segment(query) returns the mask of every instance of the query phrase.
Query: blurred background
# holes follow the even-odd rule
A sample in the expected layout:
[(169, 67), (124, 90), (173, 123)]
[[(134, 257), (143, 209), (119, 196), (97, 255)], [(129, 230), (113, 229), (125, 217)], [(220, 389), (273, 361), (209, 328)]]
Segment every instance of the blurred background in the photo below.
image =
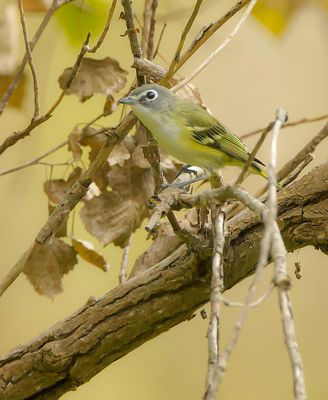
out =
[[(262, 127), (274, 118), (276, 107), (283, 106), (288, 110), (290, 121), (328, 113), (328, 4), (326, 0), (306, 1), (260, 1), (254, 13), (231, 43), (193, 82), (200, 91), (204, 102), (221, 121), (240, 135)], [(150, 341), (114, 363), (76, 391), (63, 395), (64, 400), (99, 398), (176, 400), (180, 399), (199, 400), (203, 395), (207, 361), (207, 343), (206, 334), (208, 322), (197, 313), (195, 318), (178, 326)], [(101, 296), (119, 283), (118, 279), (122, 250), (112, 245), (104, 247), (85, 231), (78, 215), (78, 205), (74, 221), (74, 235), (81, 239), (90, 240), (111, 265), (111, 269), (106, 273), (82, 261), (63, 279), (63, 292), (51, 300), (37, 294), (24, 275), (20, 276), (0, 300), (0, 354), (3, 355), (14, 347), (31, 339), (84, 304), (90, 296)], [(225, 400), (240, 399), (293, 399), (292, 380), (289, 362), (283, 340), (277, 297), (274, 292), (260, 307), (251, 310), (239, 342), (229, 363), (220, 398)], [(327, 363), (328, 351), (326, 343), (328, 332), (327, 303), (327, 257), (310, 247), (289, 255), (289, 266), (293, 287), (291, 292), (298, 339), (303, 358), (309, 399), (328, 399)], [(5, 275), (31, 243), (48, 216), (47, 199), (43, 191), (43, 182), (50, 177), (67, 178), (67, 167), (49, 167), (37, 165), (0, 177), (1, 198), (0, 217), (0, 279)], [(94, 43), (106, 19), (107, 3), (93, 0), (64, 7), (52, 21), (34, 51), (34, 62), (39, 79), (41, 110), (45, 112), (61, 92), (57, 80), (64, 69), (74, 63), (87, 31), (91, 30)], [(95, 96), (82, 104), (75, 96), (67, 96), (49, 121), (33, 131), (31, 136), (19, 142), (0, 157), (0, 171), (34, 158), (64, 140), (76, 124), (90, 121), (103, 111), (104, 96)], [(194, 6), (192, 0), (161, 0), (158, 8), (156, 42), (163, 24), (167, 24), (156, 62), (164, 65), (173, 55), (181, 32)], [(106, 40), (94, 58), (113, 57), (129, 72), (128, 85), (135, 76), (127, 37), (121, 37), (125, 31), (125, 21), (119, 18), (121, 7), (119, 2)], [(30, 73), (26, 67), (26, 79), (14, 106), (10, 105), (1, 117), (0, 142), (10, 133), (22, 129), (29, 123), (33, 110), (33, 93)], [(279, 142), (279, 166), (283, 165), (319, 131), (325, 121), (283, 129)], [(239, 12), (193, 56), (180, 72), (186, 76), (215, 49), (231, 31), (240, 17)], [(205, 0), (188, 38), (187, 45), (205, 25), (219, 17), (233, 5), (233, 1)], [(8, 26), (0, 32), (0, 45), (7, 41), (17, 61), (23, 53), (24, 46), (16, 17), (10, 17)], [(44, 14), (40, 9), (45, 4), (31, 1), (26, 2), (28, 32), (34, 33)], [(222, 347), (229, 341), (239, 309), (224, 308), (222, 318)], [(134, 235), (129, 258), (129, 268), (140, 253), (150, 245), (141, 227)], [(224, 294), (231, 300), (242, 301), (250, 284), (248, 278)], [(322, 142), (307, 170), (327, 160), (328, 143)], [(268, 290), (273, 270), (270, 265), (264, 273), (258, 294)], [(65, 147), (48, 158), (51, 163), (65, 162), (70, 156)], [(263, 183), (258, 177), (249, 177), (244, 186), (254, 193)], [(120, 111), (98, 121), (103, 126), (115, 125), (119, 119)], [(2, 17), (12, 7), (10, 13), (16, 14), (14, 3), (1, 0), (0, 5)], [(302, 280), (295, 279), (294, 266), (295, 261), (302, 261)], [(4, 61), (7, 57), (0, 59), (2, 87), (5, 74), (10, 75), (10, 65), (5, 68)], [(223, 174), (228, 183), (237, 176), (237, 169), (227, 169)], [(137, 18), (142, 21), (143, 1), (134, 1)], [(259, 158), (268, 162), (268, 142), (260, 149)], [(254, 137), (246, 142), (251, 149), (256, 141)]]

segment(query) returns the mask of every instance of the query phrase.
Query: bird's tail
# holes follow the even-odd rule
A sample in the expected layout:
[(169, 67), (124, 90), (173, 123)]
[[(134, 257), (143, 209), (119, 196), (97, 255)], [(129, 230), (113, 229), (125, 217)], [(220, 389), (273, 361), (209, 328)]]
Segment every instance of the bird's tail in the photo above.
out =
[[(266, 171), (264, 170), (265, 164), (264, 164), (259, 160), (255, 158), (252, 164), (251, 170), (252, 169), (254, 173), (258, 174), (265, 178), (267, 180), (268, 180), (268, 176)], [(283, 189), (281, 185), (277, 182), (276, 185), (277, 189), (283, 191)]]

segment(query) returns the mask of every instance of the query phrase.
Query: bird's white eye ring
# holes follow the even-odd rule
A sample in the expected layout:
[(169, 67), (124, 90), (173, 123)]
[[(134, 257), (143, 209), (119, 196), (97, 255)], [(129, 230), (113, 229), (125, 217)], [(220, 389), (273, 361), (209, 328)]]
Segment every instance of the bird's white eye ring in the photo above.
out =
[(158, 96), (158, 95), (157, 91), (153, 90), (149, 90), (148, 92), (147, 90), (146, 96), (145, 94), (146, 99), (151, 101), (157, 98)]

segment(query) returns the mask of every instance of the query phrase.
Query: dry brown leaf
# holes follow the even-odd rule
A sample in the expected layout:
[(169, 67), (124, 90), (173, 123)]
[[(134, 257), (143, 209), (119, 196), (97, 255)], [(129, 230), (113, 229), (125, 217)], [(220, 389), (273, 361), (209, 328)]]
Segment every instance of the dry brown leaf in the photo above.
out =
[(82, 155), (82, 151), (80, 143), (81, 139), (81, 130), (77, 128), (73, 128), (75, 129), (68, 135), (68, 150), (72, 152), (74, 161), (76, 162), (81, 160)]
[[(120, 143), (115, 146), (114, 147), (108, 159), (108, 163), (105, 163), (98, 172), (95, 178), (95, 182), (101, 191), (107, 190), (108, 182), (107, 174), (108, 174), (110, 167), (116, 165), (116, 164), (123, 165), (126, 160), (130, 159), (130, 153), (135, 146), (133, 137), (128, 136)], [(104, 134), (90, 135), (94, 129), (90, 127), (87, 132), (89, 134), (83, 134), (80, 142), (82, 146), (89, 146), (91, 150), (89, 153), (89, 160), (93, 161), (106, 141), (106, 138)]]
[[(131, 136), (127, 136), (123, 141), (114, 146), (113, 150), (108, 158), (108, 164), (112, 166), (118, 164), (123, 165), (125, 160), (128, 160), (130, 157), (130, 153), (134, 150), (135, 146), (135, 140)], [(94, 134), (97, 130), (91, 127), (86, 130), (84, 129), (83, 133), (80, 140), (80, 144), (83, 146), (89, 146), (91, 150), (89, 154), (89, 160), (93, 161), (103, 146), (106, 140), (106, 136), (103, 134)]]
[(142, 221), (148, 214), (148, 208), (132, 198), (127, 200), (116, 191), (115, 192), (103, 193), (98, 197), (91, 199), (82, 209), (80, 213), (83, 222), (88, 232), (97, 238), (101, 242), (106, 245), (112, 242), (117, 245), (123, 248), (127, 245), (130, 236), (140, 225)]
[(92, 264), (96, 266), (105, 272), (107, 272), (110, 267), (108, 263), (105, 260), (103, 256), (96, 252), (93, 246), (90, 242), (78, 239), (76, 239), (72, 238), (72, 244), (74, 249), (78, 254), (78, 255), (89, 263)]
[(103, 146), (106, 140), (106, 136), (102, 133), (97, 134), (97, 129), (94, 128), (90, 126), (90, 127), (81, 129), (81, 133), (80, 144), (83, 146), (89, 146), (91, 150), (89, 154), (89, 160), (92, 162), (95, 158)]
[(154, 185), (152, 175), (150, 169), (144, 169), (137, 167), (139, 166), (134, 165), (132, 161), (127, 161), (123, 167), (115, 166), (111, 168), (108, 174), (109, 185), (112, 187), (113, 191), (118, 191), (124, 198), (128, 198), (135, 199), (139, 198), (141, 202), (147, 202), (148, 198), (153, 194), (154, 190)]
[(147, 169), (145, 168), (150, 168), (150, 165), (146, 158), (145, 158), (143, 150), (143, 145), (138, 144), (135, 148), (131, 156), (131, 158), (134, 164), (140, 168)]
[[(89, 159), (91, 163), (95, 158), (104, 144), (106, 140), (105, 134), (98, 134), (92, 135), (92, 133), (97, 131), (94, 128), (90, 127), (88, 129), (83, 131), (83, 134), (80, 142), (82, 146), (89, 146), (91, 150), (89, 153)], [(109, 166), (106, 162), (99, 170), (96, 175), (94, 180), (99, 189), (103, 191), (107, 190), (108, 183), (107, 174), (109, 170)]]
[(60, 201), (67, 190), (68, 190), (81, 174), (82, 170), (81, 168), (77, 167), (72, 172), (69, 176), (67, 180), (61, 179), (57, 179), (49, 180), (44, 183), (44, 190), (48, 197), (51, 202), (56, 205)]
[(60, 239), (54, 238), (50, 244), (42, 246), (32, 254), (25, 266), (24, 272), (36, 291), (41, 294), (51, 298), (63, 291), (62, 284), (62, 276), (70, 271), (77, 263), (76, 251), (70, 246), (66, 244)]
[(85, 225), (86, 229), (100, 241), (105, 244), (113, 243), (122, 247), (125, 247), (131, 234), (139, 227), (144, 218), (148, 216), (149, 212), (148, 207), (148, 198), (153, 193), (154, 185), (150, 170), (140, 168), (134, 165), (131, 160), (127, 160), (123, 167), (115, 166), (110, 168), (108, 175), (109, 184), (112, 188), (112, 192), (107, 192), (88, 201), (81, 211), (81, 218)]
[(106, 116), (110, 115), (111, 114), (117, 109), (117, 105), (113, 96), (112, 95), (108, 95), (106, 99), (103, 110), (103, 115)]
[(110, 155), (107, 160), (109, 165), (112, 166), (116, 165), (123, 166), (124, 162), (129, 159), (130, 159), (130, 153), (128, 149), (127, 150), (126, 142), (124, 139), (123, 141), (117, 144), (113, 149)]
[[(96, 94), (108, 96), (112, 95), (120, 91), (124, 86), (126, 84), (128, 72), (121, 68), (117, 60), (107, 57), (104, 59), (100, 60), (88, 58), (83, 58), (80, 68), (67, 93), (68, 94), (74, 94), (78, 96), (81, 102), (86, 100)], [(60, 88), (65, 89), (71, 75), (72, 69), (71, 67), (65, 69), (59, 78)]]

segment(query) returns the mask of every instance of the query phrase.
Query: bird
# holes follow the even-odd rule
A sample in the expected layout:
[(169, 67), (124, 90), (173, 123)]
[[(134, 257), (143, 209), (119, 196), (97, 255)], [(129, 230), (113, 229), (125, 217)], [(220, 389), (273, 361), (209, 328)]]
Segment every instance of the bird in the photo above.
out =
[[(162, 148), (172, 156), (184, 163), (202, 168), (209, 173), (203, 179), (215, 174), (217, 170), (229, 165), (243, 167), (248, 160), (250, 156), (246, 146), (239, 137), (201, 106), (187, 99), (181, 98), (165, 87), (157, 84), (145, 84), (131, 91), (127, 96), (120, 99), (119, 103), (130, 105), (133, 112), (138, 119), (151, 133)], [(255, 157), (250, 166), (249, 171), (268, 179), (265, 169), (265, 164)]]

